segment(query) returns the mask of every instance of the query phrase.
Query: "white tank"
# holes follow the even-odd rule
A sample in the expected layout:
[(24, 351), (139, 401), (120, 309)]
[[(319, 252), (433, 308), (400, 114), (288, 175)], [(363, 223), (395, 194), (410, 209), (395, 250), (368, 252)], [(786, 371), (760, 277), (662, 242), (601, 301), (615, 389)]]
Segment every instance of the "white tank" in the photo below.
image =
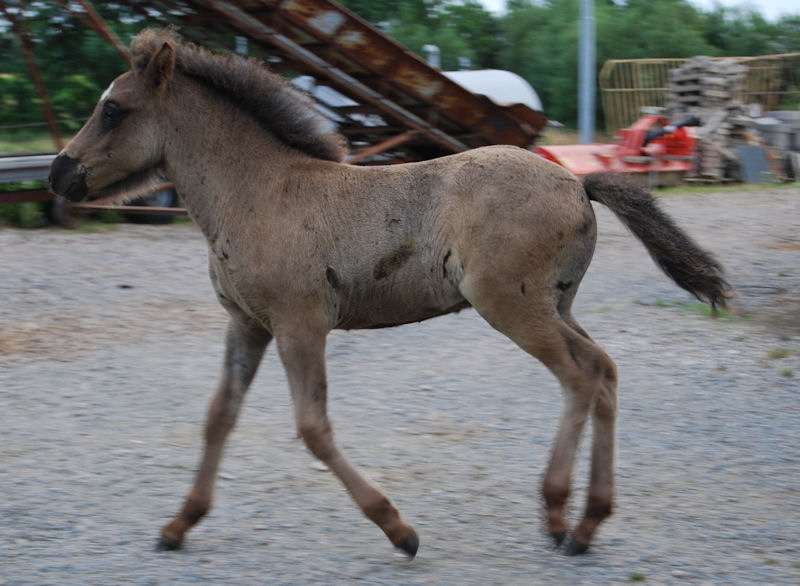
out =
[(536, 111), (544, 111), (541, 101), (533, 87), (522, 77), (510, 71), (491, 69), (485, 70), (444, 71), (443, 74), (463, 87), (476, 94), (485, 95), (498, 105), (508, 105), (516, 103), (521, 103)]

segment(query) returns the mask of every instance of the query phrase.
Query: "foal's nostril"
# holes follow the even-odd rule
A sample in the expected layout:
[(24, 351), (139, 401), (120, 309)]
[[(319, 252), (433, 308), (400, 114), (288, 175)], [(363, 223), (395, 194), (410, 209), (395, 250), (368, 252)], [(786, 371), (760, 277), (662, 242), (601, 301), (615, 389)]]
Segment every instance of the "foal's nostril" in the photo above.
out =
[(86, 193), (85, 174), (85, 170), (80, 167), (77, 160), (63, 153), (55, 158), (51, 164), (48, 180), (49, 181), (50, 189), (54, 194), (63, 196), (72, 201), (78, 201), (84, 198)]

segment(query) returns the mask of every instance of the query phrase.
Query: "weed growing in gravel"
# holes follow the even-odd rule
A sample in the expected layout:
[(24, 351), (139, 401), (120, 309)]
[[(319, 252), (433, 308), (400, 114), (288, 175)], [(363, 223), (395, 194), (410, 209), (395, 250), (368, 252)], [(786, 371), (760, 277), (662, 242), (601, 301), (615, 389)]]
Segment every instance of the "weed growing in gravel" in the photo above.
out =
[(771, 360), (775, 360), (785, 358), (792, 354), (791, 350), (782, 347), (778, 347), (773, 349), (768, 353), (767, 358)]
[(799, 187), (797, 182), (785, 183), (776, 183), (766, 185), (762, 184), (721, 184), (704, 186), (696, 185), (682, 185), (674, 187), (659, 189), (658, 193), (659, 197), (681, 195), (708, 194), (713, 194), (721, 191), (743, 193), (762, 191), (765, 189), (790, 189)]
[(699, 313), (706, 316), (715, 318), (736, 319), (748, 319), (748, 316), (744, 315), (735, 315), (724, 309), (718, 309), (714, 310), (706, 304), (698, 302), (677, 302), (673, 305), (682, 311), (689, 313)]
[(682, 301), (672, 301), (661, 299), (657, 299), (651, 303), (642, 302), (643, 305), (648, 305), (653, 307), (678, 309), (687, 313), (699, 313), (708, 317), (715, 318), (722, 318), (730, 320), (748, 320), (752, 317), (748, 314), (735, 314), (723, 309), (719, 309), (714, 310), (706, 304), (700, 302)]
[(791, 368), (786, 368), (788, 369), (783, 369), (781, 372), (782, 376), (789, 378), (793, 378), (794, 376), (795, 370)]
[(778, 274), (778, 276), (783, 277), (791, 276), (794, 272), (794, 270), (792, 269), (783, 269), (785, 270), (781, 270)]
[(86, 220), (80, 220), (78, 223), (77, 228), (80, 232), (87, 233), (101, 233), (113, 231), (118, 229), (118, 224), (104, 221)]
[(641, 582), (646, 581), (646, 576), (643, 574), (639, 572), (633, 572), (629, 575), (628, 580), (630, 582)]

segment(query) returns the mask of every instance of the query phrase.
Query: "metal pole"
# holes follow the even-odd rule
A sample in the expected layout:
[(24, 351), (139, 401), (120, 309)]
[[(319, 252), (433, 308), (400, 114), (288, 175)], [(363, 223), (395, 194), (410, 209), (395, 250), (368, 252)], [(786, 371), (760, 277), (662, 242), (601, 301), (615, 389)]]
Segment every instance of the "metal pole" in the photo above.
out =
[(589, 144), (593, 142), (595, 126), (595, 98), (596, 90), (595, 41), (595, 31), (594, 0), (582, 0), (581, 5), (579, 53), (579, 135), (581, 144)]
[(29, 30), (23, 12), (19, 11), (16, 16), (9, 11), (7, 5), (3, 1), (0, 5), (0, 9), (5, 17), (11, 24), (12, 29), (20, 42), (25, 62), (30, 76), (41, 102), (42, 111), (53, 139), (59, 150), (65, 145), (58, 126), (58, 121), (52, 106), (37, 63)]
[[(91, 1), (87, 0), (78, 0), (79, 4), (84, 8), (88, 17), (90, 25), (109, 42), (128, 63), (131, 63), (131, 56), (126, 46), (121, 41), (114, 31), (108, 25), (96, 10)], [(70, 8), (66, 8), (73, 12)]]

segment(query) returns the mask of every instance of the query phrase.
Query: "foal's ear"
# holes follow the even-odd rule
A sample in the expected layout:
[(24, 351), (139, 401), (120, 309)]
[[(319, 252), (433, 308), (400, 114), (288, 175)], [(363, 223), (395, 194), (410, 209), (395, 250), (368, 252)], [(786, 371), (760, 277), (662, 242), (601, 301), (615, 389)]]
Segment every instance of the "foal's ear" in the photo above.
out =
[(174, 60), (175, 62), (174, 50), (171, 44), (165, 42), (148, 64), (145, 71), (146, 80), (154, 90), (158, 90), (163, 89), (167, 82), (172, 76), (174, 68)]

